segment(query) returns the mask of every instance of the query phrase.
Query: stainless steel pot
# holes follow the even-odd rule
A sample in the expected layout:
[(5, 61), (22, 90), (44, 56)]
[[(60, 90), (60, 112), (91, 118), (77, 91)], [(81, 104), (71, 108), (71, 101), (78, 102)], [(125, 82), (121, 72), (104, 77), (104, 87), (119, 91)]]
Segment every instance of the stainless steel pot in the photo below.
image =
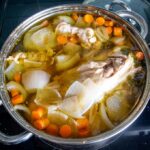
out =
[[(136, 120), (145, 108), (150, 96), (150, 62), (149, 57), (150, 55), (148, 47), (142, 36), (145, 38), (148, 30), (145, 22), (143, 18), (138, 15), (138, 14), (131, 11), (125, 10), (117, 12), (117, 14), (111, 12), (103, 9), (87, 5), (65, 5), (61, 6), (55, 7), (47, 9), (32, 16), (19, 25), (10, 35), (5, 42), (2, 48), (0, 55), (0, 94), (2, 103), (9, 113), (27, 132), (23, 133), (19, 135), (10, 137), (0, 132), (0, 141), (6, 144), (18, 143), (27, 139), (32, 136), (32, 134), (37, 136), (49, 142), (53, 142), (70, 148), (70, 147), (74, 146), (74, 148), (83, 146), (83, 147), (99, 145), (101, 147), (113, 141), (115, 136), (117, 137), (128, 127)], [(112, 130), (106, 132), (96, 136), (87, 138), (77, 139), (65, 139), (58, 137), (51, 136), (32, 127), (32, 125), (25, 120), (20, 114), (15, 111), (11, 103), (6, 87), (4, 73), (5, 64), (5, 60), (10, 53), (13, 49), (18, 39), (31, 27), (37, 23), (41, 21), (54, 15), (59, 14), (66, 12), (71, 12), (73, 11), (80, 12), (84, 12), (94, 14), (104, 15), (110, 18), (115, 20), (126, 28), (126, 30), (130, 36), (138, 46), (145, 54), (146, 68), (147, 70), (145, 87), (142, 95), (140, 99), (131, 113), (127, 119), (126, 119)], [(141, 31), (142, 37), (139, 33), (135, 28), (123, 19), (120, 17), (127, 17), (137, 22), (141, 27)]]

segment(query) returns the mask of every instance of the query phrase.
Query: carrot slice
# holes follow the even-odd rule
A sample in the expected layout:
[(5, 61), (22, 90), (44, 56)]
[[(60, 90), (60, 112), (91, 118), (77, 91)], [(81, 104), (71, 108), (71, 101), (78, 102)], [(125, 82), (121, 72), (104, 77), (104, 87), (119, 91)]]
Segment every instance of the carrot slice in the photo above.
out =
[(83, 18), (86, 23), (92, 23), (94, 21), (94, 17), (90, 14), (86, 14), (86, 16), (85, 14)]
[(12, 97), (14, 97), (18, 95), (19, 95), (19, 91), (15, 89), (12, 89), (10, 92)]
[(19, 82), (21, 81), (21, 74), (22, 73), (18, 72), (14, 74), (14, 79), (13, 77), (14, 81)]
[(42, 118), (37, 120), (32, 124), (38, 129), (41, 130), (45, 129), (48, 125), (49, 124), (49, 120), (46, 118)]
[(137, 51), (135, 55), (137, 59), (138, 60), (140, 61), (144, 59), (144, 53), (140, 51), (138, 51), (138, 53)]
[(73, 12), (75, 13), (72, 13), (72, 18), (76, 21), (77, 21), (79, 16), (78, 17), (77, 13)]
[(100, 26), (104, 25), (105, 21), (106, 20), (102, 17), (99, 17), (96, 19), (96, 23)]
[(84, 138), (89, 136), (90, 135), (90, 131), (89, 128), (85, 128), (85, 129), (78, 130), (78, 136)]
[(42, 22), (41, 25), (43, 27), (45, 27), (49, 25), (49, 21), (47, 20), (46, 20)]
[(122, 28), (120, 27), (114, 27), (114, 33), (113, 31), (114, 35), (115, 36), (122, 36)]
[(23, 95), (19, 94), (21, 95), (17, 95), (11, 99), (12, 104), (15, 105), (20, 104), (24, 102), (24, 98)]
[(66, 125), (62, 125), (60, 128), (59, 134), (63, 137), (66, 138), (70, 137), (72, 133), (72, 129), (69, 125), (65, 124)]
[(78, 119), (77, 122), (77, 127), (79, 130), (82, 129), (87, 128), (89, 126), (89, 122), (87, 118), (81, 118), (83, 119)]
[(52, 135), (58, 135), (59, 131), (59, 127), (55, 124), (49, 124), (47, 128), (46, 127), (46, 132)]
[(105, 21), (104, 25), (107, 26), (111, 26), (111, 28), (114, 24), (114, 22), (112, 21)]
[(42, 118), (46, 113), (45, 109), (41, 107), (38, 107), (38, 108), (33, 111), (32, 110), (31, 116), (33, 120), (36, 120)]
[(58, 44), (62, 44), (62, 45), (67, 43), (68, 41), (67, 37), (63, 35), (59, 35), (58, 34), (57, 39)]
[(112, 27), (106, 27), (106, 32), (110, 35), (111, 34), (113, 30)]

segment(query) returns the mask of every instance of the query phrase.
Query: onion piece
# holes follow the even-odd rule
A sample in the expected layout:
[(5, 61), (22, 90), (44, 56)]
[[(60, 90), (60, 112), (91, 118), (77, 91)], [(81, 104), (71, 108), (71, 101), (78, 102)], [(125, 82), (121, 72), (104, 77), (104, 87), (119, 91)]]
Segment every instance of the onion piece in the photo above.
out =
[(76, 82), (73, 82), (67, 91), (65, 96), (67, 97), (77, 95), (83, 92), (85, 88), (85, 86), (81, 83), (78, 81), (74, 81)]
[(68, 115), (67, 115), (60, 111), (48, 111), (48, 116), (50, 120), (50, 122), (54, 123), (55, 124), (60, 125), (65, 124), (68, 118)]
[(100, 114), (99, 116), (98, 112), (94, 118), (94, 122), (91, 124), (91, 131), (92, 135), (96, 135), (100, 133), (101, 132), (100, 128), (101, 130), (101, 125)]
[[(120, 94), (118, 90), (118, 94), (116, 91), (115, 95), (112, 96), (108, 98), (106, 102), (107, 112), (109, 117), (112, 121), (116, 121), (117, 122), (123, 120), (123, 117), (124, 119), (127, 115), (130, 109), (129, 110), (129, 106), (126, 99), (124, 99), (124, 97), (126, 93), (125, 94), (123, 90), (121, 94)], [(121, 99), (122, 94), (123, 96)]]
[[(83, 83), (83, 84), (77, 81), (76, 81), (72, 84), (67, 92), (66, 96), (67, 96), (62, 102), (59, 106), (61, 110), (70, 116), (74, 117), (75, 118), (82, 118), (84, 113), (88, 111), (93, 104), (95, 100), (95, 96), (97, 91), (94, 90), (96, 85), (95, 84), (92, 80), (88, 78)], [(69, 96), (71, 97), (68, 97)]]
[(80, 110), (80, 105), (79, 104), (78, 97), (76, 96), (70, 96), (72, 97), (65, 98), (59, 106), (59, 109), (66, 113), (67, 114), (75, 118), (79, 118), (82, 117), (82, 113), (80, 112), (83, 110)]
[(114, 126), (113, 124), (108, 117), (106, 113), (105, 107), (103, 103), (101, 103), (100, 108), (100, 112), (102, 119), (107, 126), (111, 129), (115, 127)]
[(98, 104), (96, 104), (92, 106), (89, 111), (89, 123), (92, 125), (94, 122), (95, 116), (97, 115), (98, 109)]
[(77, 122), (76, 120), (70, 117), (71, 118), (68, 118), (67, 122), (72, 128), (72, 133), (74, 137), (76, 137), (78, 133)]
[(100, 114), (98, 112), (98, 106), (99, 106), (97, 102), (96, 104), (91, 107), (89, 113), (89, 122), (91, 126), (91, 131), (92, 135), (98, 135), (96, 134), (100, 133), (101, 123)]
[(28, 107), (27, 107), (24, 105), (15, 105), (14, 108), (16, 111), (22, 111), (28, 114), (29, 116), (31, 113), (31, 112)]
[(58, 104), (60, 102), (61, 98), (61, 96), (58, 90), (57, 89), (47, 88), (49, 89), (45, 88), (43, 89), (38, 89), (37, 92), (36, 97), (34, 101), (37, 105), (41, 105), (45, 107), (49, 107), (47, 106), (54, 104)]
[(52, 105), (48, 106), (48, 113), (50, 113), (57, 110), (58, 108), (58, 106), (56, 105)]
[(45, 87), (48, 83), (50, 79), (50, 75), (46, 72), (42, 70), (30, 70), (26, 71), (26, 72), (22, 74), (22, 82), (24, 86), (27, 91), (32, 92), (36, 90), (36, 89), (40, 89), (44, 88), (44, 85)]

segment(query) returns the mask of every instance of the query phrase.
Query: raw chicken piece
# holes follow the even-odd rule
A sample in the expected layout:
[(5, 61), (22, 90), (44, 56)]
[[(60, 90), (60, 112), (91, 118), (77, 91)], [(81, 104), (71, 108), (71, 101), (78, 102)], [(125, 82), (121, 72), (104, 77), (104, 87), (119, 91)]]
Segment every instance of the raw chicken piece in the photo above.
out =
[[(127, 79), (128, 76), (134, 74), (138, 69), (134, 67), (134, 60), (133, 58), (130, 54), (127, 58), (123, 57), (118, 57), (110, 58), (105, 62), (95, 62), (89, 63), (89, 65), (85, 64), (85, 67), (84, 65), (77, 69), (81, 72), (81, 78), (83, 79), (79, 82), (80, 81), (75, 81), (69, 88), (69, 90), (65, 93), (67, 93), (66, 97), (59, 106), (62, 111), (73, 117), (78, 118), (82, 117), (83, 114), (89, 110), (94, 103), (99, 102), (102, 100), (106, 93), (108, 93), (114, 89), (116, 87), (122, 82)], [(87, 71), (91, 71), (90, 73), (90, 77), (89, 79), (89, 75), (87, 79), (87, 75), (83, 74), (82, 73), (85, 73)], [(96, 74), (96, 72), (98, 72), (98, 68), (102, 70)]]

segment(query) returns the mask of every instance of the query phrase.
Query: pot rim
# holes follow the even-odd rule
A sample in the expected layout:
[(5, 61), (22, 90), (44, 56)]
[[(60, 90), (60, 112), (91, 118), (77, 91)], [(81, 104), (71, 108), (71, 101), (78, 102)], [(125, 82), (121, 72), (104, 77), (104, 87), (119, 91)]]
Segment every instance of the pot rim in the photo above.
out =
[[(139, 34), (137, 30), (127, 22), (120, 17), (114, 13), (111, 12), (104, 9), (93, 6), (80, 4), (69, 4), (67, 5), (63, 5), (50, 8), (49, 8), (38, 13), (32, 16), (27, 19), (14, 29), (14, 30), (7, 39), (3, 45), (2, 48), (0, 55), (2, 59), (0, 61), (0, 91), (1, 89), (0, 96), (1, 94), (3, 104), (9, 113), (23, 128), (39, 137), (44, 139), (47, 141), (53, 142), (58, 144), (77, 145), (86, 144), (90, 144), (98, 142), (102, 142), (111, 138), (117, 135), (123, 131), (133, 123), (139, 116), (142, 112), (146, 106), (148, 102), (150, 94), (149, 95), (150, 85), (150, 59), (149, 61), (150, 52), (147, 50), (149, 49), (146, 43), (143, 39)], [(16, 43), (18, 38), (22, 36), (24, 32), (28, 30), (30, 27), (39, 22), (45, 19), (55, 15), (57, 14), (61, 14), (65, 12), (73, 12), (71, 11), (84, 12), (85, 12), (97, 14), (102, 14), (107, 16), (115, 20), (124, 26), (129, 33), (132, 37), (132, 39), (136, 42), (140, 49), (144, 52), (146, 60), (146, 68), (147, 70), (145, 87), (143, 93), (143, 94), (136, 107), (130, 115), (122, 122), (113, 129), (92, 137), (77, 139), (66, 139), (59, 137), (52, 136), (45, 133), (36, 129), (25, 120), (20, 114), (15, 111), (11, 103), (10, 104), (10, 99), (8, 93), (6, 89), (5, 80), (4, 74), (5, 60), (7, 56), (12, 50)]]

